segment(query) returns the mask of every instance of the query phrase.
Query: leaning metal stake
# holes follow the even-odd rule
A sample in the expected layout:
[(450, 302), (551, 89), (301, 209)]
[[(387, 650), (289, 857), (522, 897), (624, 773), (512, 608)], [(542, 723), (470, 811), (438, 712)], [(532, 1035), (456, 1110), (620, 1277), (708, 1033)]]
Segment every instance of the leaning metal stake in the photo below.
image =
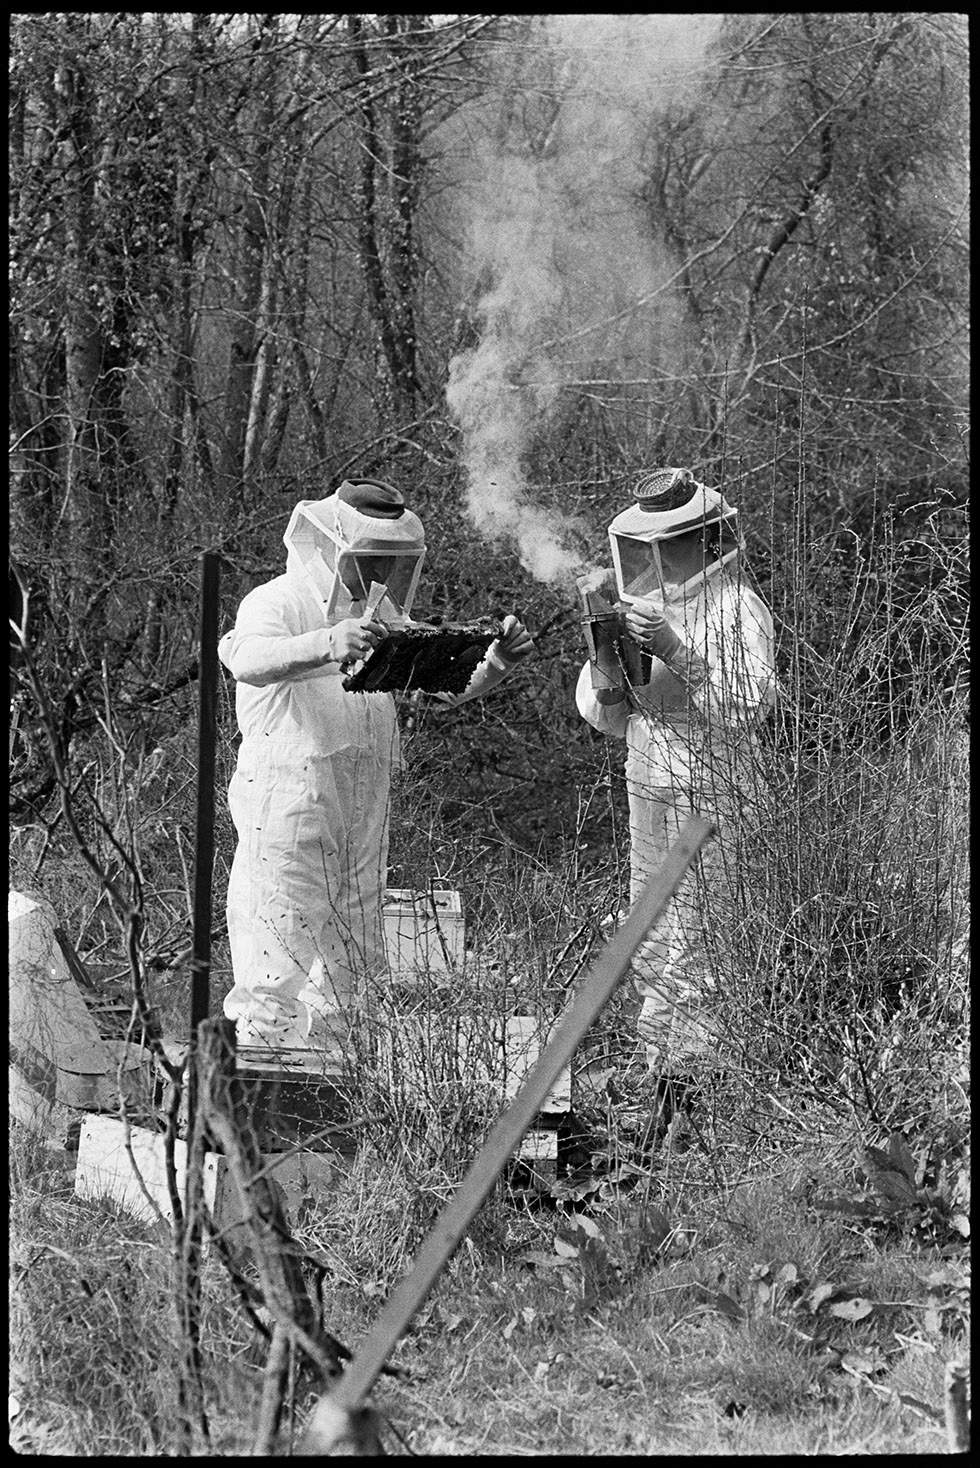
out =
[(321, 1397), (312, 1413), (298, 1451), (299, 1456), (323, 1455), (338, 1444), (338, 1422), (354, 1423), (394, 1347), (428, 1295), (496, 1181), (533, 1122), (558, 1077), (626, 973), (637, 947), (660, 917), (681, 884), (688, 869), (715, 830), (709, 822), (692, 815), (671, 846), (660, 869), (652, 876), (620, 930), (593, 968), (510, 1105), (499, 1118), (449, 1203), (441, 1212), (421, 1246), (412, 1269), (394, 1290), (355, 1356), (336, 1385)]

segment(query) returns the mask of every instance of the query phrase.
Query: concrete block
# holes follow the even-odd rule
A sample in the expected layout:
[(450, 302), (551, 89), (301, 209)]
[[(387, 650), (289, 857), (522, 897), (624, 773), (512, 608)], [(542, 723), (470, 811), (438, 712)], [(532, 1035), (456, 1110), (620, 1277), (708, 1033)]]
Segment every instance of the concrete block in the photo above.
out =
[[(167, 1183), (163, 1133), (136, 1126), (127, 1126), (117, 1117), (89, 1114), (83, 1118), (79, 1139), (74, 1191), (77, 1197), (92, 1199), (107, 1197), (140, 1221), (151, 1223), (172, 1222), (173, 1214)], [(214, 1209), (217, 1193), (217, 1158), (207, 1153), (203, 1175), (204, 1197), (210, 1208)], [(179, 1194), (183, 1197), (186, 1186), (187, 1143), (178, 1139), (174, 1145), (174, 1161)]]
[[(83, 1119), (79, 1140), (74, 1190), (77, 1197), (92, 1199), (107, 1198), (137, 1219), (147, 1223), (172, 1223), (173, 1211), (167, 1186), (164, 1133), (133, 1126), (127, 1129), (120, 1119), (90, 1114)], [(304, 1209), (338, 1185), (344, 1176), (344, 1160), (339, 1154), (303, 1152), (262, 1155), (267, 1177), (276, 1185), (288, 1220), (295, 1226)], [(233, 1236), (242, 1224), (244, 1213), (223, 1154), (206, 1152), (202, 1171), (203, 1197), (226, 1237)], [(175, 1172), (181, 1200), (185, 1197), (187, 1144), (178, 1138), (174, 1145)]]

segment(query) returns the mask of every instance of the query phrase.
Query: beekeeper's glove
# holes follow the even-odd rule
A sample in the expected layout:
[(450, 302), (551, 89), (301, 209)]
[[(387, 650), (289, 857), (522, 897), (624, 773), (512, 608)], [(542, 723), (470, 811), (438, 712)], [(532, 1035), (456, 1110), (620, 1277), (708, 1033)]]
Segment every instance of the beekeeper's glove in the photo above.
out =
[(365, 658), (388, 634), (386, 626), (377, 620), (364, 618), (346, 618), (330, 628), (327, 642), (328, 654), (326, 661), (343, 664)]
[(490, 645), (487, 654), (488, 660), (502, 671), (509, 671), (533, 652), (534, 648), (533, 639), (522, 622), (514, 614), (509, 614), (503, 619), (501, 635)]
[(649, 601), (640, 601), (630, 606), (626, 613), (626, 625), (629, 633), (637, 643), (666, 663), (670, 662), (684, 646), (682, 639), (670, 624), (662, 611)]
[(661, 660), (692, 691), (703, 684), (708, 674), (708, 667), (704, 659), (682, 639), (668, 621), (663, 611), (650, 601), (642, 600), (631, 605), (626, 614), (627, 630), (634, 640)]

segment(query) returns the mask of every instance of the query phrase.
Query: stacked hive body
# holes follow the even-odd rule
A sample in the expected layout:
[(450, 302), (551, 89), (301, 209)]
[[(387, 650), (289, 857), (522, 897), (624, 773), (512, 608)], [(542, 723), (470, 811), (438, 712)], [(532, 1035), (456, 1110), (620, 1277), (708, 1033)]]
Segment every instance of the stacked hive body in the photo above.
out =
[[(512, 1100), (547, 1039), (531, 1016), (468, 1014), (461, 999), (466, 983), (463, 913), (459, 893), (448, 888), (422, 890), (388, 889), (382, 908), (390, 986), (401, 1008), (378, 1030), (376, 1059), (391, 1066), (401, 1084), (412, 1086), (412, 1069), (437, 1056), (448, 1086), (482, 1085), (501, 1101)], [(357, 1084), (357, 1069), (339, 1052), (314, 1049), (275, 1054), (252, 1048), (239, 1050), (234, 1063), (240, 1099), (239, 1116), (263, 1158), (269, 1177), (278, 1186), (287, 1216), (341, 1182), (359, 1143), (363, 1107)], [(140, 1216), (171, 1218), (172, 1210), (164, 1163), (164, 1138), (160, 1126), (134, 1127), (94, 1111), (83, 1117), (75, 1189), (82, 1196), (108, 1195)], [(519, 1157), (539, 1185), (555, 1180), (559, 1121), (570, 1109), (570, 1079), (565, 1071), (520, 1146)], [(221, 1152), (207, 1152), (203, 1166), (206, 1201), (227, 1230), (236, 1226), (238, 1205)], [(186, 1141), (176, 1143), (175, 1158), (179, 1187), (183, 1187)], [(432, 1096), (432, 1068), (419, 1075), (418, 1094)], [(432, 996), (441, 989), (443, 1000), (437, 1005)]]

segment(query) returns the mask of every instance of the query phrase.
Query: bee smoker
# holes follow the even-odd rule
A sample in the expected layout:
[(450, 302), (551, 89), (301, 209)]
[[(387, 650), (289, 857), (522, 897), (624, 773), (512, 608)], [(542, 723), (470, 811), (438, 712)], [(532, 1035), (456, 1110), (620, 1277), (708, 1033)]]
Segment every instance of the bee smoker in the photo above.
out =
[(591, 669), (592, 686), (601, 705), (618, 702), (627, 688), (650, 682), (652, 659), (628, 634), (625, 622), (625, 606), (620, 603), (611, 603), (601, 592), (589, 589), (582, 579), (578, 583), (583, 607), (582, 623)]

